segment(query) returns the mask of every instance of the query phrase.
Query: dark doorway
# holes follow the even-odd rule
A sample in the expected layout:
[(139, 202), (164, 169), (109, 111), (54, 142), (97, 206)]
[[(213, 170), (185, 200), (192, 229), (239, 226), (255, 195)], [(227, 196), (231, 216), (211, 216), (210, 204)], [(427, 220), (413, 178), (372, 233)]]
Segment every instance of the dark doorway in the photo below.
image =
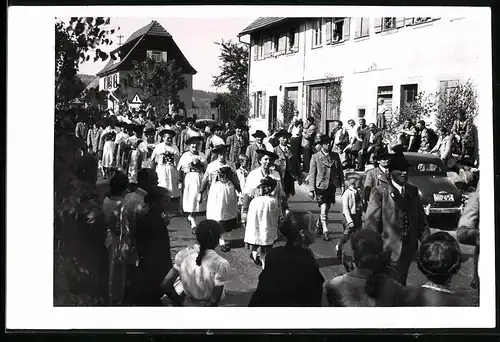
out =
[(269, 99), (269, 109), (268, 126), (270, 131), (274, 131), (276, 129), (277, 119), (277, 96), (270, 96)]

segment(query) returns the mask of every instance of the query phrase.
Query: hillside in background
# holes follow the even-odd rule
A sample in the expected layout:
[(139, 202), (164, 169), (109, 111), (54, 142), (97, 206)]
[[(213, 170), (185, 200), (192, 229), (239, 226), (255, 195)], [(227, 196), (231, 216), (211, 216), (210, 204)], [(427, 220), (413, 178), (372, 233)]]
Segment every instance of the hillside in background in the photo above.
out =
[(214, 100), (216, 98), (217, 94), (218, 93), (212, 92), (208, 92), (206, 91), (193, 89), (193, 101), (197, 108), (203, 108), (210, 107), (210, 102)]
[(86, 86), (96, 79), (97, 77), (93, 75), (79, 74), (77, 74), (77, 78), (78, 76), (80, 79), (85, 85)]

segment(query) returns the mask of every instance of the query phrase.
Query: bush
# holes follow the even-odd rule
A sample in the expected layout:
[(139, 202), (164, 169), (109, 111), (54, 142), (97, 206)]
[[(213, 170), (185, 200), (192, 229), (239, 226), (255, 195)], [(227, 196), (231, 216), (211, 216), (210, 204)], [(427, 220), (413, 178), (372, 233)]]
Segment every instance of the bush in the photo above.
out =
[(437, 128), (445, 127), (451, 130), (453, 123), (457, 118), (457, 114), (460, 109), (466, 110), (465, 111), (467, 119), (474, 123), (477, 116), (479, 108), (478, 105), (478, 94), (476, 88), (469, 79), (466, 83), (460, 84), (455, 88), (448, 92), (443, 90), (438, 93), (439, 104), (438, 109), (438, 113), (436, 123)]
[(281, 105), (280, 110), (282, 114), (282, 120), (279, 120), (280, 126), (286, 128), (288, 128), (296, 114), (297, 110), (295, 103), (290, 99), (286, 97), (285, 97)]
[(408, 104), (400, 109), (397, 107), (393, 114), (392, 119), (387, 122), (387, 128), (384, 133), (384, 139), (387, 144), (391, 145), (396, 143), (399, 136), (400, 131), (407, 120), (411, 120), (414, 124), (419, 120), (425, 120), (430, 118), (431, 114), (435, 112), (437, 107), (436, 94), (432, 93), (427, 94), (424, 92), (420, 92), (416, 97), (415, 101)]

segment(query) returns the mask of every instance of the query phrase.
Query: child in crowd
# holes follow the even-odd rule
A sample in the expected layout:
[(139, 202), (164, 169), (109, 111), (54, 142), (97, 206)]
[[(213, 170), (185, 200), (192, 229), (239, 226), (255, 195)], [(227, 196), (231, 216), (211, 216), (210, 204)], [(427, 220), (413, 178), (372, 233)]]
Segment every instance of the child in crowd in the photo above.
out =
[[(249, 158), (245, 155), (240, 153), (239, 158), (239, 164), (240, 166), (236, 172), (240, 186), (241, 189), (244, 189), (246, 181), (249, 171)], [(241, 211), (243, 203), (243, 194), (239, 192), (238, 197), (238, 222), (241, 222)]]
[(344, 234), (336, 246), (337, 256), (338, 259), (342, 259), (342, 249), (345, 243), (348, 241), (352, 234), (361, 229), (362, 225), (363, 199), (361, 188), (361, 181), (358, 174), (352, 174), (347, 177), (348, 187), (342, 196), (343, 214), (345, 219)]
[(181, 306), (218, 306), (220, 301), (223, 297), (223, 290), (229, 270), (229, 262), (217, 254), (215, 250), (219, 242), (223, 229), (219, 223), (213, 220), (205, 220), (200, 222), (196, 230), (196, 236), (198, 243), (181, 250), (175, 257), (174, 267), (169, 271), (164, 280), (162, 286), (165, 291), (166, 295), (174, 305)]
[(453, 236), (446, 232), (436, 232), (425, 239), (422, 243), (419, 251), (418, 266), (419, 270), (426, 276), (427, 280), (420, 288), (407, 288), (405, 299), (405, 306), (467, 306), (465, 299), (452, 292), (451, 285), (452, 279), (460, 271), (462, 260), (462, 256), (459, 244)]

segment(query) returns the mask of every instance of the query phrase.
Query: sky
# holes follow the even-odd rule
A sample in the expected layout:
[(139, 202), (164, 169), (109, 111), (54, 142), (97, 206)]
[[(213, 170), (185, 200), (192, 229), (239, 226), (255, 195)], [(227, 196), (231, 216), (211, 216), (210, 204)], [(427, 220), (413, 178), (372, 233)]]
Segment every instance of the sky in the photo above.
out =
[[(176, 43), (197, 73), (193, 78), (193, 89), (209, 91), (218, 91), (212, 85), (212, 76), (217, 74), (221, 63), (218, 58), (220, 51), (220, 47), (213, 43), (222, 41), (220, 39), (238, 41), (237, 34), (257, 18), (255, 17), (246, 18), (242, 17), (234, 18), (223, 17), (219, 18), (209, 17), (183, 18), (176, 17), (168, 18), (141, 17), (139, 18), (111, 18), (111, 26), (121, 28), (114, 34), (113, 45), (100, 47), (104, 51), (110, 51), (118, 46), (118, 35), (123, 35), (122, 43), (126, 41), (133, 32), (155, 20), (159, 22), (172, 36)], [(102, 69), (106, 63), (101, 61), (96, 63), (90, 62), (81, 64), (79, 70), (80, 74), (94, 75)], [(241, 38), (245, 42), (245, 37)]]

